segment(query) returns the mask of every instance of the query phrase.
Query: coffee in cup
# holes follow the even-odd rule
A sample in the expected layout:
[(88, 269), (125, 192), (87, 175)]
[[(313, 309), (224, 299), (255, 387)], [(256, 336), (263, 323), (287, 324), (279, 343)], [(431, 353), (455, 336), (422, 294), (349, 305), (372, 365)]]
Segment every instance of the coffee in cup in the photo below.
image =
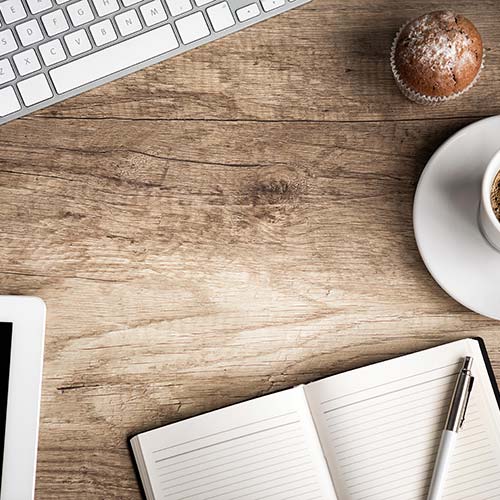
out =
[(496, 217), (500, 222), (500, 170), (496, 175), (493, 181), (491, 188), (490, 199), (492, 208)]

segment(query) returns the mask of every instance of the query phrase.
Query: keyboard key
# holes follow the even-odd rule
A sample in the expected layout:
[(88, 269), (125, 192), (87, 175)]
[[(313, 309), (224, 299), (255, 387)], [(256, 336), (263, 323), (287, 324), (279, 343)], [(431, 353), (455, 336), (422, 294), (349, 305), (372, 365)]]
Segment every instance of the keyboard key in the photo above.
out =
[(7, 59), (2, 59), (4, 60), (0, 60), (0, 84), (3, 84), (7, 82), (11, 81), (15, 79), (15, 75), (9, 60)]
[(119, 10), (119, 6), (117, 0), (93, 0), (93, 3), (99, 16), (105, 16), (111, 13), (115, 12)]
[(59, 94), (69, 91), (132, 66), (168, 52), (179, 46), (171, 25), (165, 25), (134, 37), (58, 67), (49, 72), (55, 87)]
[(82, 0), (73, 4), (72, 4), (67, 7), (67, 11), (70, 17), (72, 24), (76, 27), (85, 24), (95, 19), (88, 1), (86, 0)]
[(167, 5), (170, 12), (172, 16), (176, 16), (180, 15), (189, 11), (193, 8), (190, 0), (166, 0)]
[(27, 0), (28, 5), (30, 10), (32, 14), (36, 14), (52, 8), (53, 5), (51, 0)]
[(21, 0), (6, 0), (1, 2), (0, 3), (0, 12), (2, 13), (4, 20), (7, 24), (13, 23), (27, 17), (27, 14), (22, 4)]
[(91, 26), (90, 29), (93, 38), (95, 42), (96, 46), (101, 46), (117, 39), (116, 33), (109, 19), (108, 19)]
[(235, 21), (227, 2), (222, 2), (210, 7), (206, 11), (212, 25), (214, 31), (218, 32), (228, 28), (235, 25)]
[(123, 5), (126, 7), (133, 5), (143, 0), (122, 0)]
[(35, 49), (32, 49), (16, 54), (13, 58), (16, 66), (20, 75), (23, 76), (39, 70), (41, 66), (34, 50)]
[(56, 3), (59, 4), (63, 4), (68, 2), (69, 1), (71, 0), (56, 0)]
[(57, 63), (62, 61), (66, 59), (66, 55), (64, 49), (60, 40), (56, 39), (48, 42), (39, 46), (40, 52), (45, 65), (49, 66)]
[(62, 10), (59, 9), (53, 12), (47, 14), (41, 17), (44, 26), (49, 36), (53, 36), (68, 30), (69, 26), (67, 21)]
[(17, 86), (25, 105), (30, 106), (51, 98), (53, 94), (44, 74), (40, 74), (26, 80), (19, 82)]
[(4, 55), (17, 50), (18, 46), (14, 38), (12, 31), (9, 29), (0, 32), (0, 56)]
[(43, 35), (37, 21), (35, 19), (19, 25), (15, 27), (22, 45), (26, 47), (32, 44), (43, 40)]
[(285, 0), (261, 0), (262, 7), (265, 12), (268, 12), (275, 9), (285, 5)]
[(121, 35), (126, 36), (141, 30), (142, 29), (142, 25), (135, 10), (131, 10), (120, 14), (115, 17), (116, 22)]
[(196, 13), (183, 18), (175, 22), (178, 31), (183, 43), (187, 44), (208, 36), (210, 33), (208, 26), (201, 12), (196, 12)]
[(253, 3), (237, 10), (236, 14), (240, 22), (243, 22), (258, 16), (260, 12), (258, 5), (255, 3)]
[(21, 109), (20, 104), (12, 87), (7, 87), (0, 90), (0, 117), (6, 116)]
[(90, 50), (91, 46), (87, 33), (82, 29), (75, 32), (69, 34), (64, 37), (66, 43), (69, 51), (72, 56), (75, 56), (81, 54)]
[(155, 0), (142, 6), (141, 6), (140, 10), (145, 22), (148, 27), (163, 21), (167, 19), (167, 15), (163, 6), (160, 0)]
[(195, 0), (195, 4), (199, 7), (203, 6), (215, 0)]

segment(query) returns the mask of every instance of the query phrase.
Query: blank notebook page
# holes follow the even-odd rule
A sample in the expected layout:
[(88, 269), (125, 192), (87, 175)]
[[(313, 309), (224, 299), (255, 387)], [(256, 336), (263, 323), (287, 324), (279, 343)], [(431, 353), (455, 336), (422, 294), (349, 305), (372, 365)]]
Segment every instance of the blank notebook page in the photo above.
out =
[(329, 465), (338, 497), (343, 500), (425, 500), (431, 477), (438, 446), (459, 369), (464, 356), (474, 356), (473, 374), (475, 379), (464, 426), (460, 432), (447, 479), (443, 500), (487, 500), (500, 499), (500, 414), (477, 340), (467, 339), (324, 379), (307, 386), (307, 394)]
[(296, 388), (249, 401), (144, 433), (139, 436), (143, 459), (149, 474), (149, 496), (157, 500), (248, 500), (252, 499), (287, 500), (335, 500), (335, 494), (306, 400), (303, 387)]

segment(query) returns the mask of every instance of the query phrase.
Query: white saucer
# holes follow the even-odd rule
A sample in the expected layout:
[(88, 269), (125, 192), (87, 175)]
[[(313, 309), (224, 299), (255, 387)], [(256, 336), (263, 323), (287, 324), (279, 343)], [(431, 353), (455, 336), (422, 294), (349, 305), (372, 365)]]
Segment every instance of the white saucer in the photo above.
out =
[(500, 254), (484, 238), (478, 226), (478, 214), (482, 177), (491, 158), (500, 148), (500, 116), (495, 116), (469, 125), (454, 135), (439, 148), (429, 161), (419, 181), (414, 202), (413, 219), (416, 242), (423, 261), (436, 282), (453, 298), (466, 307), (482, 315), (500, 320)]

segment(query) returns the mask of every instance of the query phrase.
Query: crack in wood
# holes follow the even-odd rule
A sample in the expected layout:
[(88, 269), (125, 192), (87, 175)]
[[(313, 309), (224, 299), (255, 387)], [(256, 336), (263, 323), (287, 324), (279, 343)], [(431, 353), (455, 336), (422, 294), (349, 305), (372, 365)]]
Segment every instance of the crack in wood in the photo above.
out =
[(74, 384), (65, 386), (57, 387), (56, 389), (63, 394), (66, 392), (82, 389), (100, 387), (100, 384), (86, 384), (82, 383), (80, 384)]
[(99, 121), (121, 121), (144, 122), (181, 122), (246, 123), (250, 123), (265, 124), (269, 123), (284, 124), (361, 124), (394, 123), (417, 122), (469, 120), (474, 121), (485, 118), (490, 115), (484, 114), (480, 115), (437, 116), (434, 117), (402, 118), (382, 118), (368, 119), (346, 120), (339, 119), (335, 120), (327, 119), (268, 119), (236, 118), (232, 119), (228, 118), (162, 118), (145, 117), (91, 116), (32, 116), (29, 118), (22, 118), (21, 121), (29, 119), (44, 120), (64, 120)]

